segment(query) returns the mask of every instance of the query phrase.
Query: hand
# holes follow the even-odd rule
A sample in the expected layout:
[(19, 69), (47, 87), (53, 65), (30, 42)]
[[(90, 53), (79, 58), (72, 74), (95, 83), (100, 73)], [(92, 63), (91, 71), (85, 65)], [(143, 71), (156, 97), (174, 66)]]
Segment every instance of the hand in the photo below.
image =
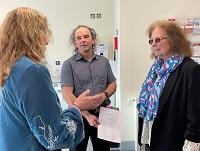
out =
[(81, 111), (93, 109), (97, 108), (102, 102), (103, 98), (101, 97), (104, 97), (100, 94), (98, 94), (93, 96), (89, 96), (90, 90), (88, 90), (84, 91), (79, 97), (77, 97), (74, 103), (74, 105), (76, 105)]
[(90, 126), (94, 126), (94, 127), (98, 128), (98, 125), (100, 125), (98, 118), (94, 115), (90, 114), (91, 115), (88, 115), (86, 119), (87, 119), (87, 120), (90, 125)]

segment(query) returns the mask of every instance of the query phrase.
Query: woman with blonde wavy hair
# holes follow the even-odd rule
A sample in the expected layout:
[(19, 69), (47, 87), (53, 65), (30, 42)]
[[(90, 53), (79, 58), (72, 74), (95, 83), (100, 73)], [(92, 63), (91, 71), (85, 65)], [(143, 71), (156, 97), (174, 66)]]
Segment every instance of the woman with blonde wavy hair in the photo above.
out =
[(46, 45), (47, 45), (51, 36), (51, 32), (48, 26), (48, 22), (46, 17), (36, 10), (25, 7), (20, 7), (9, 12), (3, 22), (0, 28), (0, 85), (2, 89), (0, 99), (0, 141), (1, 151), (42, 151), (60, 149), (70, 147), (79, 143), (84, 136), (82, 119), (80, 111), (95, 108), (101, 104), (101, 95), (89, 96), (89, 90), (83, 92), (81, 96), (76, 99), (75, 103), (66, 110), (62, 111), (58, 97), (52, 85), (52, 82), (47, 68), (40, 64), (45, 57)]

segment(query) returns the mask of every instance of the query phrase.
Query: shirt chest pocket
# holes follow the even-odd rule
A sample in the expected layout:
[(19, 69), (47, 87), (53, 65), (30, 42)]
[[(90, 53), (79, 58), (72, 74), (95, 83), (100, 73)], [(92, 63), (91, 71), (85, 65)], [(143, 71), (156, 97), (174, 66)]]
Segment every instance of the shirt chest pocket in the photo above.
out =
[(106, 89), (107, 85), (107, 80), (106, 76), (102, 76), (97, 79), (95, 79), (95, 85), (97, 90), (104, 91), (102, 90)]

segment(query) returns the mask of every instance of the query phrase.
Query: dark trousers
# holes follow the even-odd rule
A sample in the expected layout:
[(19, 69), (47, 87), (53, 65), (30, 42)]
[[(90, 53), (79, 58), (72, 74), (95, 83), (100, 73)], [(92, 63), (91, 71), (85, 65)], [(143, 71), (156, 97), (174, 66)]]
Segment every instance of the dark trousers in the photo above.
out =
[(70, 151), (86, 151), (88, 143), (89, 137), (90, 139), (93, 147), (93, 151), (110, 151), (110, 143), (107, 141), (97, 138), (97, 128), (94, 127), (89, 125), (89, 124), (85, 118), (83, 117), (84, 124), (85, 128), (85, 137), (82, 142), (77, 145), (76, 147), (72, 148), (70, 148)]
[(150, 146), (149, 145), (145, 145), (145, 151), (150, 151)]

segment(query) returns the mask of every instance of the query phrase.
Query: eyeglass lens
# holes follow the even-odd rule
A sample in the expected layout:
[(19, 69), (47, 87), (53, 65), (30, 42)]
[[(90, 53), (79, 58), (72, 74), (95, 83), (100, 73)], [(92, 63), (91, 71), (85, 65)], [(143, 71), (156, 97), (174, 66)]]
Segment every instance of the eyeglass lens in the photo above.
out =
[(158, 43), (162, 40), (167, 38), (154, 38), (156, 39), (151, 39), (149, 40), (149, 44), (152, 45), (155, 40), (155, 43)]

